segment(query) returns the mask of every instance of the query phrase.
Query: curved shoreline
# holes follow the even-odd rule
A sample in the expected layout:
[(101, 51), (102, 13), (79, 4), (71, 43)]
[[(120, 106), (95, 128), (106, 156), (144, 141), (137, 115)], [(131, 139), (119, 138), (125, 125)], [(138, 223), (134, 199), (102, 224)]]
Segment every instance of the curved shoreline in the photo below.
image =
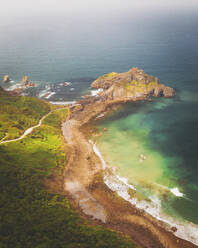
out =
[[(164, 228), (168, 231), (173, 232), (176, 237), (183, 239), (192, 243), (196, 245), (198, 244), (198, 226), (192, 223), (188, 222), (183, 223), (176, 220), (171, 217), (161, 213), (161, 207), (154, 202), (149, 203), (145, 201), (139, 201), (137, 198), (130, 195), (129, 190), (136, 191), (136, 189), (133, 185), (129, 184), (127, 178), (116, 175), (114, 171), (110, 167), (106, 166), (106, 163), (103, 158), (100, 152), (94, 143), (93, 150), (95, 151), (96, 155), (100, 157), (102, 163), (108, 170), (106, 174), (105, 172), (104, 178), (104, 182), (112, 191), (117, 193), (121, 198), (130, 203), (138, 209), (145, 211), (149, 215), (150, 215), (155, 219), (161, 222), (163, 228)], [(167, 187), (160, 185), (162, 187), (166, 190), (179, 197), (183, 197), (180, 192), (175, 192)], [(109, 172), (110, 168), (110, 174)]]
[(83, 111), (80, 110), (74, 111), (73, 115), (62, 125), (62, 129), (65, 139), (69, 145), (71, 150), (69, 154), (68, 163), (64, 173), (64, 189), (73, 199), (77, 207), (86, 215), (93, 219), (101, 221), (104, 225), (113, 229), (129, 235), (134, 240), (143, 247), (158, 247), (177, 248), (181, 247), (185, 248), (198, 247), (192, 243), (176, 237), (173, 233), (165, 229), (165, 223), (156, 219), (144, 211), (137, 208), (119, 197), (105, 185), (102, 174), (104, 166), (98, 155), (95, 152), (92, 144), (85, 138), (85, 134), (83, 129), (83, 125), (88, 124), (92, 119), (105, 112), (108, 107), (113, 105), (115, 103), (111, 101), (101, 105), (100, 102), (88, 105)]

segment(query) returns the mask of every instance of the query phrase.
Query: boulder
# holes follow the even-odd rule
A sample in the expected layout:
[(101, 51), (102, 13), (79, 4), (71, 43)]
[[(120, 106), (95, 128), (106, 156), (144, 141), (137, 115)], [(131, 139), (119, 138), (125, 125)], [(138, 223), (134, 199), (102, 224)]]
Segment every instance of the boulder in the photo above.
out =
[(163, 93), (164, 97), (169, 98), (169, 97), (173, 97), (175, 94), (175, 92), (173, 88), (169, 87), (165, 87), (163, 91)]

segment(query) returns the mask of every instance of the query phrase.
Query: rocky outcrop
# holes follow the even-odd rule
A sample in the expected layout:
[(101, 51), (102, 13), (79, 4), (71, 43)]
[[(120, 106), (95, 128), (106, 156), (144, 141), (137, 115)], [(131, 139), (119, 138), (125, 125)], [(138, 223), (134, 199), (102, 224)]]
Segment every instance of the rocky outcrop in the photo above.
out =
[(129, 102), (141, 100), (149, 100), (153, 97), (171, 97), (175, 95), (175, 91), (171, 88), (159, 83), (158, 78), (149, 75), (145, 73), (137, 68), (133, 68), (127, 72), (123, 73), (115, 73), (115, 72), (107, 74), (99, 78), (92, 83), (92, 88), (102, 89), (102, 91), (98, 91), (98, 94), (93, 96), (85, 96), (82, 100), (78, 101), (78, 107), (73, 107), (71, 118), (78, 120), (81, 124), (86, 123), (90, 120), (96, 118), (99, 114), (104, 112), (111, 108), (113, 104)]
[(28, 77), (25, 75), (22, 79), (21, 85), (24, 87), (35, 87), (36, 85), (36, 84), (28, 80)]
[(152, 96), (157, 97), (171, 97), (175, 95), (175, 91), (171, 87), (167, 87), (164, 85), (159, 83), (159, 79), (155, 77), (151, 76), (147, 74), (135, 67), (127, 72), (123, 73), (119, 73), (113, 72), (105, 75), (99, 78), (92, 83), (92, 88), (98, 88), (96, 89), (102, 88), (103, 92), (98, 95), (104, 97), (109, 100), (118, 101), (131, 101), (141, 99), (145, 99)]
[(11, 80), (9, 76), (10, 75), (4, 75), (3, 79), (3, 83), (9, 83)]
[(174, 96), (175, 94), (175, 92), (173, 88), (169, 87), (165, 87), (163, 92), (164, 96), (164, 97), (168, 98)]
[(22, 79), (21, 84), (25, 86), (29, 83), (28, 77), (25, 75)]

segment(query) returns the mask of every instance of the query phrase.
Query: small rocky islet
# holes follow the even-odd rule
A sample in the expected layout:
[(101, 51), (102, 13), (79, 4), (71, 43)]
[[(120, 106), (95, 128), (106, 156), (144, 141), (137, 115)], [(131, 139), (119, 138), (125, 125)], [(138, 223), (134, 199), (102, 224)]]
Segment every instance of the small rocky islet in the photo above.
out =
[(92, 96), (88, 95), (83, 97), (83, 99), (78, 102), (73, 111), (75, 118), (83, 122), (87, 122), (87, 119), (96, 117), (96, 116), (105, 111), (106, 107), (116, 104), (136, 101), (145, 100), (149, 100), (153, 97), (163, 97), (167, 98), (172, 97), (176, 94), (174, 89), (170, 87), (160, 83), (159, 79), (153, 76), (147, 74), (142, 71), (144, 70), (134, 67), (127, 72), (121, 73), (113, 72), (104, 75), (95, 80), (91, 85), (91, 89), (97, 89), (98, 91), (96, 95)]
[[(13, 95), (21, 95), (24, 89), (25, 90), (27, 88), (32, 87), (36, 87), (36, 83), (33, 82), (28, 79), (28, 76), (25, 75), (25, 77), (24, 75), (19, 86), (13, 90), (9, 92)], [(12, 82), (13, 82), (10, 77), (9, 75), (4, 75), (2, 82), (2, 83), (6, 84)]]
[(96, 89), (102, 88), (104, 91), (104, 93), (100, 95), (105, 95), (113, 100), (121, 100), (128, 101), (137, 99), (142, 98), (146, 98), (150, 96), (161, 97), (161, 96), (166, 97), (171, 97), (175, 95), (175, 92), (173, 88), (160, 84), (159, 79), (153, 76), (151, 76), (143, 72), (143, 70), (135, 67), (128, 71), (129, 72), (119, 73), (113, 72), (105, 75), (99, 78), (92, 83), (92, 88), (98, 88)]

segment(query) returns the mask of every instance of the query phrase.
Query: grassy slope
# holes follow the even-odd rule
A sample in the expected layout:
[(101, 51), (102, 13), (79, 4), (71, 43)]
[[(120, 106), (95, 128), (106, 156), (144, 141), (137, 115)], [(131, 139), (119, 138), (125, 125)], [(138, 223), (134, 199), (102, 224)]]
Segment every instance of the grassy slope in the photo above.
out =
[(146, 93), (153, 90), (154, 88), (158, 86), (158, 83), (156, 82), (151, 82), (147, 84), (145, 84), (134, 80), (132, 81), (130, 82), (132, 83), (128, 83), (124, 82), (123, 85), (126, 91), (127, 91), (134, 94), (135, 96), (138, 93)]
[[(100, 227), (89, 227), (77, 214), (71, 207), (65, 196), (50, 193), (45, 190), (43, 183), (46, 178), (51, 178), (55, 170), (61, 173), (66, 162), (65, 149), (60, 129), (60, 124), (67, 114), (67, 110), (58, 110), (52, 114), (49, 115), (42, 125), (26, 138), (20, 141), (2, 145), (0, 145), (0, 241), (0, 248), (57, 248), (98, 247), (103, 248), (120, 247), (136, 247), (131, 241), (125, 240), (115, 233)], [(46, 106), (41, 103), (38, 115), (46, 112)], [(1, 109), (0, 114), (5, 114)], [(32, 105), (32, 99), (30, 101)]]
[(38, 123), (38, 121), (42, 116), (50, 111), (50, 105), (47, 103), (38, 99), (22, 96), (23, 97), (16, 96), (12, 96), (7, 93), (0, 88), (0, 112), (1, 116), (0, 121), (0, 140), (5, 137), (7, 138), (5, 139), (12, 139), (18, 137), (22, 135), (25, 129)]

